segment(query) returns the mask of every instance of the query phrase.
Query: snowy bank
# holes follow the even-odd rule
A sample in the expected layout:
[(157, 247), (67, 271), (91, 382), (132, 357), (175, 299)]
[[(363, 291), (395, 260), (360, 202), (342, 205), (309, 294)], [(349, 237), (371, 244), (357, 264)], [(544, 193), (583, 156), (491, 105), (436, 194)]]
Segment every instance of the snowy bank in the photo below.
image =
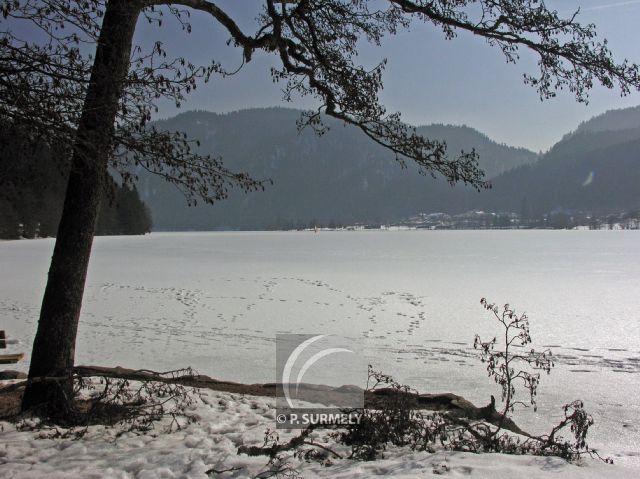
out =
[[(161, 427), (145, 435), (126, 433), (117, 437), (118, 429), (92, 426), (84, 437), (78, 440), (66, 439), (48, 439), (43, 431), (17, 431), (13, 424), (0, 421), (0, 469), (3, 478), (163, 478), (254, 477), (268, 469), (266, 458), (237, 455), (237, 448), (242, 445), (262, 445), (265, 431), (275, 425), (275, 399), (199, 389), (199, 397), (192, 411), (199, 419), (181, 430), (169, 434), (161, 433)], [(304, 478), (324, 477), (339, 478), (383, 476), (402, 477), (434, 477), (509, 478), (569, 478), (582, 479), (607, 477), (625, 479), (637, 478), (637, 471), (588, 459), (577, 465), (552, 457), (512, 456), (501, 454), (479, 454), (439, 451), (434, 453), (412, 452), (408, 449), (391, 447), (380, 461), (361, 462), (336, 458), (331, 466), (309, 463), (290, 457), (288, 463)], [(324, 431), (317, 431), (312, 434), (313, 441), (327, 445), (346, 458), (349, 449), (334, 444)], [(210, 469), (232, 471), (220, 474), (205, 474)], [(283, 443), (297, 432), (280, 434)]]

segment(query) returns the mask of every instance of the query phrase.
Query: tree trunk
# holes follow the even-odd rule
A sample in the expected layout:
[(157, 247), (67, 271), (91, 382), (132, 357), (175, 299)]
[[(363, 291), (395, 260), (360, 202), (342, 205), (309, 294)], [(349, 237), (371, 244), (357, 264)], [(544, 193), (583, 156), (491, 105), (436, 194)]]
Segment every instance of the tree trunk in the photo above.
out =
[[(106, 7), (92, 71), (74, 146), (72, 162), (62, 214), (58, 230), (32, 351), (28, 384), (22, 402), (22, 410), (47, 404), (57, 408), (71, 391), (70, 371), (74, 364), (75, 342), (85, 282), (98, 211), (106, 180), (108, 158), (113, 149), (113, 136), (115, 120), (129, 67), (133, 36), (140, 11), (139, 2), (130, 0), (109, 0)], [(52, 382), (40, 379), (48, 377), (68, 377), (65, 381)]]

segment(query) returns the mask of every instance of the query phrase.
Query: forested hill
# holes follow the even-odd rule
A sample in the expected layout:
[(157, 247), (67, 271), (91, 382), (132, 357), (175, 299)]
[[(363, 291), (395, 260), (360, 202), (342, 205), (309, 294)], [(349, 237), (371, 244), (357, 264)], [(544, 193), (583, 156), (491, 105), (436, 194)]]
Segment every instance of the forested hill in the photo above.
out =
[[(155, 227), (160, 230), (255, 229), (275, 227), (293, 227), (312, 222), (324, 223), (387, 222), (423, 211), (436, 211), (449, 208), (452, 200), (461, 207), (471, 207), (477, 195), (473, 190), (459, 186), (452, 189), (442, 178), (435, 179), (418, 175), (411, 162), (403, 169), (388, 151), (375, 144), (357, 129), (328, 118), (329, 131), (320, 137), (308, 130), (298, 133), (296, 127), (301, 111), (279, 108), (245, 110), (227, 114), (203, 112), (189, 112), (158, 123), (158, 127), (183, 131), (200, 140), (202, 152), (223, 157), (226, 165), (237, 171), (246, 171), (256, 178), (270, 178), (275, 183), (264, 191), (248, 194), (233, 192), (230, 198), (215, 205), (190, 208), (174, 187), (151, 175), (141, 175), (139, 186), (142, 197), (152, 209)], [(489, 177), (536, 160), (538, 155), (530, 151), (499, 144), (475, 130), (463, 126), (431, 125), (418, 128), (420, 133), (430, 138), (445, 140), (451, 155), (477, 148), (481, 165)]]
[(640, 128), (640, 105), (638, 106), (624, 109), (610, 110), (606, 112), (580, 124), (576, 131), (577, 133), (627, 130)]
[(610, 111), (581, 124), (574, 132), (568, 134), (536, 163), (517, 168), (493, 179), (494, 188), (482, 195), (477, 207), (488, 210), (521, 212), (524, 207), (533, 216), (555, 211), (579, 211), (604, 214), (640, 209), (640, 106), (629, 109)]
[[(150, 206), (157, 230), (254, 229), (291, 228), (316, 224), (391, 223), (418, 213), (443, 212), (456, 214), (471, 210), (518, 213), (535, 217), (555, 211), (578, 211), (599, 214), (640, 209), (640, 107), (607, 112), (581, 124), (541, 157), (527, 150), (498, 144), (474, 129), (462, 126), (434, 125), (419, 127), (419, 132), (430, 138), (446, 140), (450, 154), (477, 148), (482, 166), (492, 180), (493, 189), (479, 193), (464, 186), (451, 187), (443, 179), (420, 176), (410, 162), (403, 169), (388, 151), (375, 144), (356, 129), (328, 119), (329, 132), (320, 137), (306, 130), (299, 134), (295, 126), (301, 111), (281, 108), (254, 109), (225, 114), (190, 112), (157, 123), (158, 127), (184, 131), (201, 141), (201, 152), (223, 157), (227, 166), (236, 171), (248, 171), (254, 178), (271, 179), (275, 182), (264, 191), (247, 194), (233, 191), (229, 199), (212, 206), (189, 208), (179, 192), (160, 178), (140, 172), (139, 191), (113, 184), (113, 197), (104, 203), (99, 215), (98, 234), (139, 234), (149, 231), (151, 224), (149, 213), (140, 197)], [(62, 206), (67, 175), (45, 147), (22, 148), (18, 136), (5, 128), (0, 135), (0, 238), (54, 236)]]
[[(8, 239), (55, 236), (62, 209), (68, 172), (68, 167), (60, 163), (48, 149), (41, 145), (26, 145), (18, 132), (9, 127), (0, 129), (0, 239)], [(140, 199), (137, 190), (124, 186), (119, 186), (112, 181), (112, 193), (109, 198), (103, 200), (98, 219), (97, 235), (132, 234), (143, 234), (149, 232), (151, 228), (150, 211)]]

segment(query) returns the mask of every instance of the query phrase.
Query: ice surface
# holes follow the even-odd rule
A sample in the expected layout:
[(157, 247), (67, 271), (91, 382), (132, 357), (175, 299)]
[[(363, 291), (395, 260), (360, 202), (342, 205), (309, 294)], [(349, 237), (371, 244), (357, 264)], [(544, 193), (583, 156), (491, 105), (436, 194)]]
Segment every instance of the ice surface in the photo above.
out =
[[(591, 432), (591, 445), (612, 456), (619, 464), (640, 469), (640, 320), (640, 236), (634, 231), (469, 231), (461, 232), (387, 231), (381, 232), (199, 233), (154, 234), (143, 237), (96, 238), (91, 262), (77, 344), (77, 363), (166, 370), (190, 365), (201, 372), (222, 379), (249, 382), (275, 381), (274, 335), (279, 332), (340, 334), (359, 341), (372, 365), (425, 392), (455, 392), (480, 405), (488, 403), (490, 394), (498, 395), (472, 348), (474, 332), (491, 338), (499, 331), (479, 305), (479, 297), (510, 304), (530, 317), (534, 348), (550, 346), (558, 360), (557, 368), (540, 385), (537, 413), (525, 411), (515, 418), (527, 430), (542, 433), (561, 416), (561, 405), (580, 397), (597, 422)], [(8, 336), (20, 339), (22, 344), (11, 348), (29, 353), (53, 244), (52, 240), (0, 242), (0, 321)], [(28, 358), (18, 368), (28, 368)]]

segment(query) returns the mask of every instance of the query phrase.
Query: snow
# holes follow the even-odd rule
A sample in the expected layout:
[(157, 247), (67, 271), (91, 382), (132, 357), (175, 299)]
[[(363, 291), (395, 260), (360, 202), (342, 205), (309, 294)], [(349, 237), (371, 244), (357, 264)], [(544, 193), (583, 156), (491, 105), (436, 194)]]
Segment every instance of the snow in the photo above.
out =
[[(120, 429), (91, 426), (87, 434), (79, 440), (42, 438), (43, 433), (35, 431), (17, 431), (12, 423), (0, 422), (0, 468), (3, 478), (37, 479), (42, 477), (67, 479), (80, 478), (134, 479), (157, 478), (207, 478), (206, 471), (213, 468), (219, 470), (238, 468), (233, 472), (212, 475), (212, 477), (254, 477), (267, 469), (267, 457), (252, 457), (236, 454), (240, 445), (261, 445), (265, 430), (275, 426), (275, 399), (203, 390), (198, 390), (199, 398), (190, 413), (198, 416), (198, 421), (181, 430), (166, 434), (160, 424), (146, 436), (127, 433), (117, 436)], [(329, 466), (301, 461), (288, 455), (288, 462), (304, 478), (363, 478), (379, 476), (392, 477), (460, 477), (500, 479), (565, 477), (579, 479), (611, 477), (619, 479), (636, 478), (637, 472), (618, 465), (608, 465), (592, 459), (585, 459), (579, 464), (570, 464), (560, 458), (463, 453), (440, 450), (434, 453), (413, 452), (406, 448), (391, 447), (379, 461), (361, 462), (348, 459), (333, 459), (333, 464)], [(325, 431), (312, 432), (312, 440), (330, 447), (346, 458), (348, 448), (334, 444)], [(283, 442), (298, 433), (286, 431), (279, 435)]]
[[(275, 381), (275, 333), (339, 334), (361, 343), (367, 360), (380, 370), (423, 392), (453, 392), (483, 407), (497, 391), (472, 347), (474, 332), (488, 339), (498, 332), (478, 303), (481, 296), (500, 303), (506, 301), (530, 317), (534, 348), (551, 347), (558, 364), (549, 376), (543, 376), (538, 393), (538, 409), (516, 413), (515, 422), (532, 433), (546, 433), (562, 416), (561, 406), (580, 397), (595, 420), (588, 443), (623, 466), (640, 471), (640, 317), (640, 243), (637, 231), (375, 231), (346, 232), (230, 233), (156, 233), (143, 237), (103, 237), (95, 239), (80, 322), (76, 352), (77, 364), (168, 370), (189, 366), (214, 378), (249, 383)], [(0, 242), (0, 328), (21, 344), (11, 344), (9, 352), (26, 352), (26, 360), (6, 368), (26, 371), (53, 245), (52, 239)]]

